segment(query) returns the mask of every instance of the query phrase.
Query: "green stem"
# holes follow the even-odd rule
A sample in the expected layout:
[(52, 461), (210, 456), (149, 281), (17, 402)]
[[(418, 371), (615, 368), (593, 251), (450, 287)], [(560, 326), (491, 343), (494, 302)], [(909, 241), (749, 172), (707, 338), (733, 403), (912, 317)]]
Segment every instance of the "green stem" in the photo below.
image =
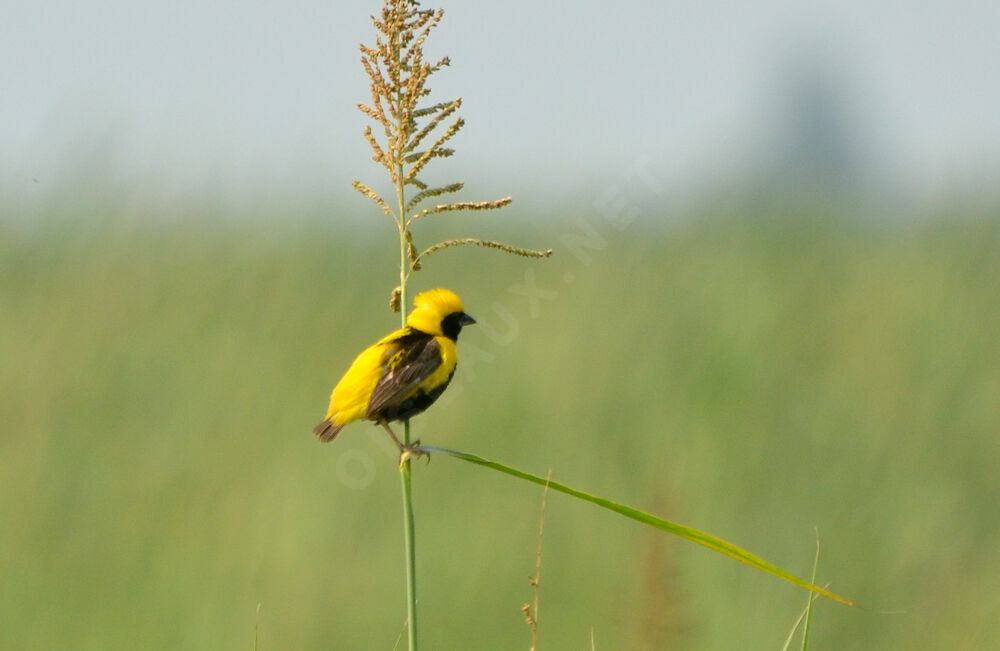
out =
[[(807, 651), (808, 647), (810, 627), (812, 611), (812, 606), (814, 599), (811, 594), (807, 604), (805, 622), (803, 632), (802, 647), (802, 651)], [(820, 550), (818, 528), (816, 530), (816, 549), (811, 577), (811, 582), (815, 584), (817, 568), (818, 566)]]
[(408, 633), (409, 649), (417, 650), (416, 588), (415, 565), (415, 539), (414, 515), (412, 502), (410, 462), (408, 458), (400, 467), (404, 517), (404, 534), (406, 553), (406, 570)]
[[(409, 651), (417, 651), (416, 576), (415, 522), (412, 497), (411, 474), (411, 461), (407, 457), (400, 465), (400, 473), (403, 503), (407, 601), (407, 626)], [(398, 223), (400, 239), (400, 305), (401, 327), (406, 327), (407, 307), (407, 284), (409, 267), (408, 244), (406, 236), (406, 212), (404, 170), (401, 151), (396, 151), (396, 188), (398, 207)], [(397, 91), (396, 103), (397, 111), (397, 133), (401, 144), (408, 139), (403, 135), (406, 125), (403, 115), (401, 93)], [(404, 435), (403, 440), (406, 445), (410, 445), (410, 429), (408, 421), (404, 421)], [(398, 43), (392, 51), (399, 52)]]
[[(411, 480), (411, 461), (407, 457), (400, 465), (400, 472), (403, 503), (406, 574), (408, 635), (409, 651), (417, 651), (416, 578), (415, 523), (413, 508)], [(400, 304), (401, 324), (405, 327), (407, 310), (406, 283), (407, 243), (405, 237), (405, 231), (401, 230)], [(410, 445), (410, 427), (408, 419), (404, 424), (404, 443)], [(399, 191), (400, 209), (404, 208), (402, 187)]]
[[(407, 457), (400, 465), (400, 472), (403, 502), (407, 600), (408, 642), (410, 651), (417, 651), (416, 583), (415, 521), (413, 508), (411, 480), (411, 460)], [(400, 290), (402, 322), (405, 327), (406, 311), (405, 275), (401, 273), (401, 292)], [(410, 427), (408, 419), (404, 424), (404, 443), (410, 445)], [(402, 263), (406, 261), (406, 253), (404, 247)], [(401, 246), (405, 247), (405, 240)]]
[[(415, 522), (413, 509), (411, 479), (411, 461), (407, 457), (400, 465), (400, 472), (403, 503), (407, 598), (408, 642), (410, 651), (417, 651), (416, 576)], [(400, 266), (400, 302), (401, 324), (405, 328), (407, 309), (407, 295), (406, 290), (408, 254), (404, 228), (401, 221), (400, 240), (401, 257)], [(400, 165), (399, 186), (397, 190), (401, 214), (405, 206)], [(409, 420), (404, 422), (404, 443), (409, 445), (411, 441)]]

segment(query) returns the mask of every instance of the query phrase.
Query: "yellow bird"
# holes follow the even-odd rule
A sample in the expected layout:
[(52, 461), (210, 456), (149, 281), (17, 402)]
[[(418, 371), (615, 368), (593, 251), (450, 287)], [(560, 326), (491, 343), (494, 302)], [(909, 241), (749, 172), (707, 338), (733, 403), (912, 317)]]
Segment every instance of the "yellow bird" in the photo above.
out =
[(443, 392), (453, 377), (457, 363), (457, 338), (464, 326), (477, 322), (465, 312), (460, 299), (453, 291), (439, 288), (419, 293), (414, 300), (415, 309), (408, 315), (405, 327), (391, 333), (364, 350), (354, 361), (332, 392), (328, 414), (313, 430), (322, 442), (332, 441), (347, 424), (363, 418), (376, 422), (384, 427), (402, 451), (407, 449), (387, 424), (393, 421), (405, 421), (428, 408)]

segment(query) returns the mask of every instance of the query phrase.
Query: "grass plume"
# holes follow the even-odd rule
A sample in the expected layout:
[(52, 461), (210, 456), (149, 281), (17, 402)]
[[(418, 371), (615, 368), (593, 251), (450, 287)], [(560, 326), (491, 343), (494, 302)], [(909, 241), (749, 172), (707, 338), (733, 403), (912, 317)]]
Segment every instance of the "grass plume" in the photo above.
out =
[[(371, 18), (376, 31), (375, 46), (361, 45), (361, 62), (370, 79), (371, 97), (369, 103), (359, 103), (357, 108), (375, 123), (365, 126), (364, 135), (371, 148), (373, 160), (383, 166), (389, 175), (396, 196), (395, 207), (368, 185), (356, 179), (352, 186), (394, 219), (399, 233), (400, 251), (399, 301), (394, 296), (389, 305), (405, 316), (406, 285), (411, 273), (421, 268), (421, 261), (432, 253), (461, 244), (474, 244), (521, 256), (548, 257), (552, 250), (540, 251), (472, 238), (453, 239), (433, 244), (418, 255), (411, 227), (415, 221), (433, 214), (450, 212), (496, 210), (511, 204), (512, 197), (480, 201), (455, 201), (419, 208), (425, 201), (457, 193), (465, 187), (462, 181), (431, 185), (420, 178), (434, 159), (453, 157), (455, 150), (449, 144), (466, 123), (457, 113), (462, 104), (462, 98), (428, 104), (431, 91), (428, 82), (433, 74), (450, 65), (448, 56), (429, 62), (425, 57), (423, 47), (427, 38), (444, 16), (443, 9), (422, 9), (416, 0), (386, 0), (379, 16)], [(375, 136), (380, 126), (381, 137)]]

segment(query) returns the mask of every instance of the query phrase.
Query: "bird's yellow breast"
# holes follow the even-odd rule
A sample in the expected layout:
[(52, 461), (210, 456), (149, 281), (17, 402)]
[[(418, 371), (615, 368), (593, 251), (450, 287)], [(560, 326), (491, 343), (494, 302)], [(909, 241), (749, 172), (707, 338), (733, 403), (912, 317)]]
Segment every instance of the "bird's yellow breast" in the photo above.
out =
[(435, 388), (448, 382), (455, 370), (457, 365), (457, 349), (456, 342), (444, 336), (435, 336), (434, 339), (440, 347), (440, 352), (442, 360), (441, 364), (435, 371), (419, 384), (414, 394), (421, 391), (428, 393)]

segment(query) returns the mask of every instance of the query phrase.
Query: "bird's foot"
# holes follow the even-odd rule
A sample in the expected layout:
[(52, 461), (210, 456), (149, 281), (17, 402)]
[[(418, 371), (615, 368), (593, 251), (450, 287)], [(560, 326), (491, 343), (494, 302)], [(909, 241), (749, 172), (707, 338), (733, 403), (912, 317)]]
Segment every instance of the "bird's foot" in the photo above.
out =
[(399, 465), (401, 466), (411, 458), (426, 457), (429, 464), (430, 460), (431, 454), (421, 446), (420, 440), (417, 440), (410, 444), (400, 445), (400, 458)]

